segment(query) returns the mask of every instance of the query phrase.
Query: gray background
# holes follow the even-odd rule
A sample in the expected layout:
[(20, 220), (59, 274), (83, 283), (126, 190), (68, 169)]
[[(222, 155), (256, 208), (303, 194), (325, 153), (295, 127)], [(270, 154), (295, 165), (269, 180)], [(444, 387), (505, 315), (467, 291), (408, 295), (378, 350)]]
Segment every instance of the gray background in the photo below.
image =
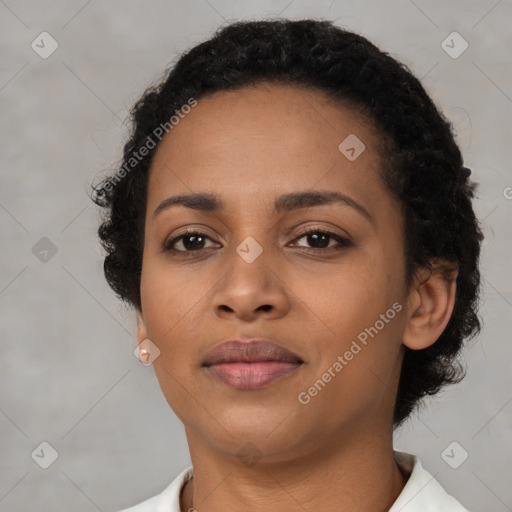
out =
[[(162, 490), (190, 461), (183, 429), (163, 398), (152, 368), (141, 365), (131, 351), (136, 347), (134, 315), (117, 301), (102, 276), (102, 255), (96, 237), (98, 213), (87, 197), (89, 184), (115, 168), (127, 133), (123, 124), (128, 108), (178, 53), (205, 39), (224, 21), (271, 16), (326, 18), (364, 35), (410, 67), (455, 126), (465, 161), (480, 184), (476, 209), (486, 236), (482, 254), (484, 331), (462, 354), (469, 373), (461, 384), (448, 388), (396, 433), (395, 448), (420, 455), (425, 467), (469, 509), (489, 512), (512, 510), (512, 345), (510, 341), (512, 311), (511, 236), (512, 191), (511, 118), (512, 109), (510, 0), (454, 1), (399, 0), (387, 1), (259, 1), (198, 0), (184, 1), (46, 1), (0, 0), (0, 40), (3, 56), (0, 62), (1, 144), (0, 228), (2, 234), (0, 288), (1, 327), (0, 386), (0, 510), (7, 512), (29, 511), (112, 511), (131, 505)], [(60, 46), (51, 56), (43, 60), (30, 46), (43, 30), (49, 32)], [(44, 440), (54, 447), (59, 457), (48, 469), (42, 469), (30, 455)], [(440, 45), (455, 30), (470, 44), (459, 58), (451, 58)], [(455, 458), (468, 451), (468, 459), (455, 470), (440, 455), (455, 440)], [(50, 246), (42, 238), (47, 237), (57, 249), (56, 254), (40, 252)]]

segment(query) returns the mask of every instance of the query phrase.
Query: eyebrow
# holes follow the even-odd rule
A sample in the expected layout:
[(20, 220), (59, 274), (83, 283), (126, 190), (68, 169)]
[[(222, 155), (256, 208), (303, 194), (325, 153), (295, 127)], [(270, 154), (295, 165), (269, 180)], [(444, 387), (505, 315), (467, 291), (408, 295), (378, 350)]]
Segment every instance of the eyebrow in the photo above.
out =
[[(310, 190), (289, 193), (279, 196), (274, 203), (274, 213), (288, 212), (299, 209), (337, 203), (341, 203), (351, 207), (364, 216), (369, 222), (373, 223), (373, 218), (365, 207), (348, 196), (334, 191)], [(179, 195), (170, 197), (161, 202), (155, 210), (153, 216), (154, 218), (160, 213), (174, 206), (181, 205), (194, 210), (218, 213), (224, 210), (224, 204), (221, 198), (215, 194), (207, 193), (193, 193), (186, 195)]]

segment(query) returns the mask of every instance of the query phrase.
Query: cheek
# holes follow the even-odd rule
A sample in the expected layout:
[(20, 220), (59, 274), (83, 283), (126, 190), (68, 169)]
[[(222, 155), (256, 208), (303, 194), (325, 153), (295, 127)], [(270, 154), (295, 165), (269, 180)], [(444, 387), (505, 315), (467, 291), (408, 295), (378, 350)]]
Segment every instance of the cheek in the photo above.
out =
[(364, 329), (373, 325), (391, 307), (393, 303), (402, 299), (400, 292), (400, 261), (387, 261), (384, 253), (376, 248), (369, 248), (364, 252), (359, 252), (339, 265), (325, 272), (302, 274), (291, 281), (290, 286), (294, 293), (307, 308), (328, 336), (320, 342), (327, 347), (331, 344), (333, 339), (338, 339), (342, 344), (354, 338)]
[(204, 279), (194, 279), (190, 272), (185, 272), (178, 267), (172, 268), (148, 258), (143, 266), (141, 281), (141, 297), (148, 336), (153, 341), (164, 351), (169, 348), (178, 350), (183, 344), (178, 342), (183, 336), (183, 332), (191, 328), (192, 320), (198, 309), (203, 306), (202, 302), (208, 294), (208, 290), (213, 286), (214, 280), (209, 280), (207, 275)]
[(167, 267), (160, 265), (148, 258), (141, 277), (141, 296), (147, 335), (157, 346), (160, 351), (159, 357), (153, 362), (154, 371), (166, 400), (169, 405), (182, 421), (186, 421), (188, 417), (200, 417), (204, 412), (201, 408), (195, 409), (195, 402), (191, 397), (199, 396), (195, 381), (191, 376), (193, 362), (197, 359), (195, 340), (198, 334), (198, 323), (193, 319), (202, 304), (201, 299), (207, 295), (208, 285), (204, 280), (194, 279), (188, 274), (185, 280), (185, 272), (172, 271)]
[[(403, 314), (404, 306), (392, 272), (372, 272), (364, 265), (356, 265), (348, 271), (334, 274), (322, 283), (324, 287), (311, 287), (304, 281), (299, 292), (314, 314), (312, 318), (322, 319), (314, 337), (318, 356), (311, 361), (311, 370), (301, 390), (309, 394), (309, 390), (316, 395), (308, 406), (312, 405), (311, 413), (323, 415), (327, 406), (331, 412), (330, 422), (333, 426), (354, 416), (363, 415), (368, 411), (387, 406), (393, 401), (399, 369), (401, 340), (404, 324)], [(328, 384), (317, 392), (319, 379)]]
[[(337, 375), (329, 386), (329, 392), (323, 394), (323, 400), (341, 400), (348, 409), (361, 407), (356, 402), (371, 403), (394, 398), (384, 396), (385, 391), (394, 389), (397, 375), (402, 335), (404, 327), (404, 298), (402, 294), (402, 263), (399, 258), (388, 255), (381, 249), (375, 247), (360, 253), (345, 266), (341, 266), (327, 278), (302, 281), (297, 293), (321, 321), (320, 328), (315, 337), (319, 356), (312, 368), (314, 375), (312, 382), (330, 369)], [(294, 288), (299, 287), (299, 280)]]

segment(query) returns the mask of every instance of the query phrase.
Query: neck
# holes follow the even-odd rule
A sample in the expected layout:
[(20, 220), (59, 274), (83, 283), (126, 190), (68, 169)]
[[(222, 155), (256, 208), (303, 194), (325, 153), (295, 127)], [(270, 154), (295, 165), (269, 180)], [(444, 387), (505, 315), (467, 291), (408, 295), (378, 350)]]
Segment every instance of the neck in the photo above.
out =
[(346, 442), (333, 444), (326, 443), (324, 438), (322, 444), (330, 448), (322, 450), (319, 446), (314, 451), (291, 460), (262, 464), (262, 459), (250, 467), (244, 465), (235, 457), (220, 454), (208, 445), (199, 442), (188, 434), (195, 477), (187, 483), (181, 496), (181, 510), (186, 512), (191, 509), (200, 512), (223, 512), (227, 510), (244, 510), (250, 512), (272, 512), (314, 510), (329, 512), (364, 510), (368, 512), (387, 512), (403, 489), (408, 477), (402, 473), (394, 458), (391, 433), (386, 442), (373, 431), (365, 435), (358, 435)]

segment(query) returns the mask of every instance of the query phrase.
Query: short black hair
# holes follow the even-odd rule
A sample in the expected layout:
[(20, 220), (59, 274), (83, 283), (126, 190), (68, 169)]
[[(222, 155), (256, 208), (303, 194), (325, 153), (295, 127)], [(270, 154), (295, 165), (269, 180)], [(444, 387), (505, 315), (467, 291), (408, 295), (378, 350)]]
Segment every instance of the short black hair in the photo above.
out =
[[(148, 142), (158, 127), (169, 126), (170, 116), (189, 102), (213, 93), (268, 82), (309, 87), (327, 94), (335, 101), (352, 106), (370, 119), (380, 135), (382, 143), (381, 173), (390, 191), (400, 203), (404, 216), (404, 245), (406, 282), (409, 288), (416, 270), (422, 267), (438, 270), (458, 269), (455, 306), (447, 326), (435, 343), (422, 350), (405, 349), (393, 415), (393, 427), (397, 428), (408, 418), (424, 396), (437, 394), (444, 385), (460, 382), (466, 373), (457, 357), (465, 340), (476, 336), (481, 327), (477, 313), (480, 283), (479, 263), (480, 247), (483, 236), (472, 206), (476, 184), (470, 180), (470, 169), (464, 166), (460, 150), (455, 142), (451, 124), (437, 108), (419, 81), (405, 65), (384, 52), (363, 36), (337, 26), (332, 21), (311, 19), (293, 20), (277, 19), (232, 22), (218, 29), (212, 37), (180, 55), (175, 64), (169, 67), (160, 81), (147, 89), (131, 110), (131, 134), (124, 147), (122, 163), (117, 175), (105, 178), (93, 188), (92, 199), (102, 209), (104, 215), (97, 234), (105, 251), (104, 272), (108, 283), (120, 299), (141, 310), (140, 284), (144, 239), (144, 228), (149, 170), (158, 142), (135, 161), (133, 155)], [(447, 261), (445, 266), (435, 267), (434, 261)]]

